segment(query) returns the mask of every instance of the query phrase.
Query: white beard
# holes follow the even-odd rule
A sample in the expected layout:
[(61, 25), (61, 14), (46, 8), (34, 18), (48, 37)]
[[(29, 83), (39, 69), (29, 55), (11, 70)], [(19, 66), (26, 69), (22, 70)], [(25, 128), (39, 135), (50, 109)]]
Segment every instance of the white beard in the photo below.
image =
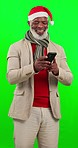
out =
[(32, 34), (34, 37), (35, 38), (39, 40), (41, 40), (47, 37), (48, 33), (47, 34), (48, 30), (47, 28), (43, 35), (41, 35), (41, 36), (36, 33), (35, 30), (30, 27), (30, 30)]

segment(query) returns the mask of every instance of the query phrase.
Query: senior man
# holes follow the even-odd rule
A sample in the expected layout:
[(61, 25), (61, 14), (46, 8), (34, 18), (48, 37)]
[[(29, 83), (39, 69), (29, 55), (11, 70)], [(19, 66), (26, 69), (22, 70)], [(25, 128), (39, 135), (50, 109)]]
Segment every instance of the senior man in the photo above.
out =
[[(72, 74), (67, 64), (66, 60), (66, 56), (62, 47), (50, 41), (48, 30), (48, 23), (49, 25), (48, 17), (50, 17), (50, 23), (53, 24), (53, 20), (51, 12), (46, 8), (42, 6), (38, 6), (31, 9), (28, 16), (28, 23), (31, 29), (26, 32), (25, 38), (11, 45), (8, 54), (7, 58), (8, 60), (8, 66), (7, 77), (10, 84), (16, 84), (16, 88), (14, 92), (14, 98), (9, 112), (9, 116), (13, 118), (14, 124), (14, 133), (15, 147), (18, 148), (33, 148), (34, 142), (37, 136), (39, 148), (57, 148), (58, 146), (59, 123), (59, 120), (61, 116), (60, 111), (59, 95), (57, 85), (58, 87), (58, 81), (65, 85), (70, 85), (72, 81)], [(48, 60), (47, 59), (47, 54), (50, 52), (56, 52), (56, 56), (53, 60), (52, 62)]]

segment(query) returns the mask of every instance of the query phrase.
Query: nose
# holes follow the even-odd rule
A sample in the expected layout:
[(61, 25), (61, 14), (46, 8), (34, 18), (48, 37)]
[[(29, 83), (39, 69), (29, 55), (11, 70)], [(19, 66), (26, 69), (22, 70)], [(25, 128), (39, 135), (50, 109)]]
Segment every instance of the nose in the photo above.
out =
[(44, 26), (45, 25), (41, 22), (39, 22), (38, 26), (39, 28), (43, 28)]

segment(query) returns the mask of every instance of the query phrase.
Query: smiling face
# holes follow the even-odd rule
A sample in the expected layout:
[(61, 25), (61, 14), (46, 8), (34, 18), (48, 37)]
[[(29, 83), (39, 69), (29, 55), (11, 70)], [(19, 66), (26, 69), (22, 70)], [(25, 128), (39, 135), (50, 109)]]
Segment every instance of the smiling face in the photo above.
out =
[(34, 34), (40, 37), (44, 37), (42, 36), (46, 37), (47, 35), (48, 24), (48, 20), (47, 17), (38, 17), (34, 19), (35, 20), (30, 21), (30, 29), (34, 37)]

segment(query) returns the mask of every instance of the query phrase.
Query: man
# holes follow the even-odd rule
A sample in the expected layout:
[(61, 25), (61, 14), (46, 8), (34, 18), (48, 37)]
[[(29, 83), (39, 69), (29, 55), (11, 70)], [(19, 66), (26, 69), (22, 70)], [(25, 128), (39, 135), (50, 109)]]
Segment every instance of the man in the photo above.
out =
[[(14, 93), (14, 98), (9, 112), (9, 116), (13, 118), (14, 122), (14, 129), (15, 147), (18, 148), (33, 148), (34, 143), (36, 136), (38, 139), (39, 148), (57, 148), (58, 146), (59, 123), (59, 120), (61, 116), (60, 114), (60, 110), (59, 97), (57, 86), (58, 85), (58, 81), (65, 85), (70, 85), (72, 81), (72, 74), (66, 62), (66, 57), (64, 51), (62, 47), (50, 41), (48, 31), (48, 17), (50, 16), (51, 21), (51, 25), (53, 23), (52, 20), (52, 15), (50, 11), (46, 8), (42, 6), (38, 6), (33, 8), (32, 8), (28, 16), (28, 23), (30, 27), (30, 30), (26, 32), (25, 39), (24, 39), (15, 43), (12, 45), (10, 47), (7, 58), (8, 60), (8, 68), (7, 77), (10, 84), (17, 84)], [(56, 52), (57, 54), (52, 63), (47, 60), (47, 54), (50, 52)]]

